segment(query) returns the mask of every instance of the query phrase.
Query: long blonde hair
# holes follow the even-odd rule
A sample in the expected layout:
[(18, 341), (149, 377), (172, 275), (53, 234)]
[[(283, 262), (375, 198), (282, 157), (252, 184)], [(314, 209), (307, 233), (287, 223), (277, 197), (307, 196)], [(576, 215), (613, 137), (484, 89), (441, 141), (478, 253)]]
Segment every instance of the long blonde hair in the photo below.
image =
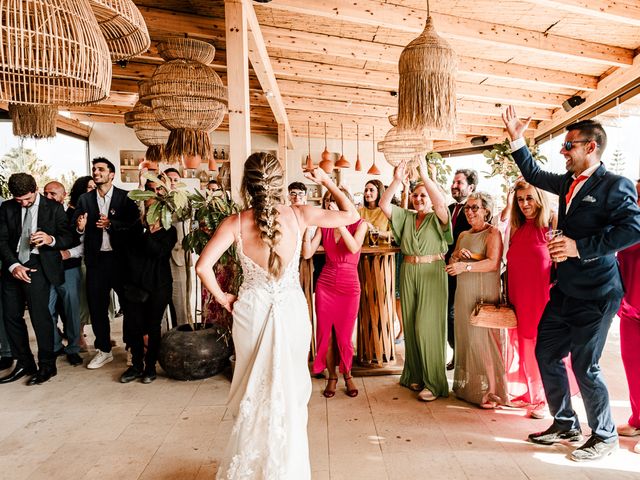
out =
[(241, 188), (241, 193), (245, 201), (246, 208), (253, 208), (255, 221), (260, 233), (260, 239), (269, 247), (268, 271), (274, 277), (279, 277), (282, 269), (282, 259), (275, 249), (282, 237), (281, 225), (278, 219), (279, 215), (278, 206), (284, 202), (284, 178), (282, 168), (278, 160), (274, 155), (264, 152), (258, 152), (248, 157), (244, 167), (244, 173)]
[[(534, 185), (533, 190), (533, 196), (539, 207), (536, 214), (535, 223), (537, 227), (547, 227), (549, 224), (551, 216), (551, 211), (547, 197), (545, 193), (536, 187)], [(511, 209), (511, 228), (513, 232), (522, 226), (526, 222), (526, 218), (519, 206), (516, 198), (518, 191), (523, 190), (531, 186), (529, 183), (524, 180), (518, 180), (514, 186), (514, 197)]]

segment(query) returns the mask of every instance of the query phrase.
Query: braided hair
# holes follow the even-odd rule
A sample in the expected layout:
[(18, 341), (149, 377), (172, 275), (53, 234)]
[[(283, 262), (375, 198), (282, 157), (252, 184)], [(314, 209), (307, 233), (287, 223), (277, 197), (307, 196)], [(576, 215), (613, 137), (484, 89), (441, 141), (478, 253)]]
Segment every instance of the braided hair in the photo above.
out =
[(255, 221), (260, 233), (260, 238), (269, 248), (268, 270), (272, 277), (279, 277), (282, 269), (282, 259), (275, 249), (282, 237), (281, 225), (278, 220), (279, 215), (278, 206), (284, 202), (284, 178), (282, 168), (278, 160), (274, 155), (264, 152), (260, 152), (250, 155), (245, 163), (241, 191), (246, 208), (253, 208)]

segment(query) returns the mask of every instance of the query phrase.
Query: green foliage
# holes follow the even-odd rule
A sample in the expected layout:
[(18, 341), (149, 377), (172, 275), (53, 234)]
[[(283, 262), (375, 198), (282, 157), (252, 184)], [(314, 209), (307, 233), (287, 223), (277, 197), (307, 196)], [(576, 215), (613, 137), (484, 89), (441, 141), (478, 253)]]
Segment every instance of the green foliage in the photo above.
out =
[(42, 189), (45, 184), (53, 180), (49, 172), (50, 168), (43, 160), (39, 158), (33, 150), (22, 147), (13, 147), (5, 154), (0, 161), (3, 176), (7, 179), (12, 173), (28, 173), (34, 177), (38, 186)]
[(623, 175), (625, 171), (626, 165), (626, 160), (622, 151), (618, 147), (613, 153), (613, 154), (610, 166), (610, 170), (614, 173), (619, 175)]
[(436, 182), (440, 185), (445, 185), (448, 183), (448, 179), (452, 171), (451, 166), (444, 162), (444, 158), (437, 152), (433, 151), (426, 154), (425, 158), (429, 166), (433, 165), (436, 170)]
[[(508, 190), (511, 186), (521, 174), (520, 170), (513, 159), (509, 139), (505, 139), (503, 142), (493, 145), (492, 150), (484, 150), (483, 155), (487, 160), (487, 164), (491, 167), (491, 171), (486, 174), (484, 178), (490, 178), (499, 175), (504, 179), (502, 186), (505, 201)], [(540, 163), (546, 163), (547, 158), (539, 153), (539, 145), (530, 143), (529, 139), (526, 139), (526, 143), (531, 153), (534, 160)]]

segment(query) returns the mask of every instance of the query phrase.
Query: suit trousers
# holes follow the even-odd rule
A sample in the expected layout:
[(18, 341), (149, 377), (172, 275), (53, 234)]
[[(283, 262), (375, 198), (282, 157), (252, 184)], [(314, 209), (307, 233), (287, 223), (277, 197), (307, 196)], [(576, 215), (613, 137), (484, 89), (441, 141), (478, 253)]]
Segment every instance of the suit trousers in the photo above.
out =
[[(0, 358), (5, 357), (12, 357), (11, 349), (9, 343), (8, 337), (6, 331), (5, 324), (3, 316), (2, 302), (0, 299)], [(0, 293), (1, 291), (1, 284), (4, 280), (0, 277)], [(8, 273), (4, 272), (3, 275), (8, 275)]]
[[(133, 366), (139, 370), (145, 368), (154, 370), (158, 355), (161, 337), (161, 325), (164, 314), (171, 298), (172, 289), (170, 284), (153, 288), (146, 302), (131, 302), (125, 299), (121, 300), (124, 310), (123, 333), (126, 344), (131, 349)], [(144, 335), (148, 335), (147, 351), (144, 353)]]
[(606, 442), (616, 442), (617, 434), (610, 407), (608, 391), (600, 367), (599, 362), (612, 320), (620, 305), (621, 297), (615, 294), (603, 298), (590, 300), (574, 298), (566, 295), (556, 285), (551, 289), (550, 298), (539, 322), (536, 350), (536, 355), (550, 412), (554, 417), (554, 424), (562, 430), (580, 429), (578, 417), (571, 404), (571, 394), (564, 359), (570, 352), (573, 370), (579, 386), (591, 431)]
[(50, 291), (51, 284), (44, 274), (39, 255), (32, 254), (24, 266), (36, 270), (30, 273), (31, 283), (27, 283), (16, 279), (9, 274), (3, 279), (2, 296), (5, 326), (11, 350), (18, 363), (27, 368), (35, 367), (34, 357), (30, 348), (29, 335), (24, 317), (24, 307), (26, 303), (38, 345), (38, 362), (40, 367), (47, 366), (55, 367), (53, 328), (48, 307), (49, 294), (42, 294)]
[[(57, 326), (59, 313), (63, 320), (66, 334), (68, 340), (68, 344), (65, 348), (65, 353), (70, 354), (79, 353), (80, 349), (79, 345), (80, 329), (80, 289), (81, 277), (80, 266), (64, 270), (65, 281), (61, 286), (51, 286), (49, 302), (49, 308), (54, 329), (54, 349), (57, 351), (63, 348), (62, 341)], [(59, 312), (57, 306), (61, 303), (62, 312)]]
[(447, 340), (450, 347), (455, 350), (455, 330), (454, 323), (455, 311), (454, 307), (455, 301), (455, 295), (457, 283), (457, 277), (449, 275), (448, 278), (448, 299), (447, 322)]
[(111, 300), (110, 295), (112, 289), (122, 299), (122, 281), (120, 277), (120, 264), (115, 253), (101, 251), (86, 268), (86, 285), (87, 299), (91, 320), (91, 324), (95, 337), (95, 348), (105, 352), (111, 352), (109, 308)]

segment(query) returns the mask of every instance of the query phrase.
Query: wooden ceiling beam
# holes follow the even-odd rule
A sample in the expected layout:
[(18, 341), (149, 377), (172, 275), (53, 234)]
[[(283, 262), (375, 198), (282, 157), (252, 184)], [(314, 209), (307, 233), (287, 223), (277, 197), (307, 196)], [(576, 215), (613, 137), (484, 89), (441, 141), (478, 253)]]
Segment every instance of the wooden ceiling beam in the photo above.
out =
[(189, 37), (218, 42), (223, 46), (225, 41), (225, 25), (224, 18), (216, 18), (186, 13), (172, 11), (154, 7), (138, 6), (138, 8), (142, 14), (150, 34), (156, 40), (165, 36), (187, 33)]
[(637, 27), (640, 26), (640, 4), (637, 2), (629, 2), (627, 3), (611, 0), (523, 0), (540, 7), (547, 7), (576, 14), (585, 17), (589, 17), (609, 22), (619, 23)]
[[(438, 34), (446, 38), (494, 45), (507, 46), (514, 49), (580, 61), (620, 67), (631, 65), (635, 53), (630, 49), (590, 42), (552, 34), (438, 13), (432, 10), (431, 14)], [(359, 24), (363, 24), (417, 33), (422, 32), (426, 18), (426, 11), (378, 0), (360, 0), (356, 2), (346, 2), (342, 0), (273, 0), (260, 8), (280, 9), (304, 15), (315, 16)]]
[(259, 23), (256, 17), (252, 2), (249, 0), (243, 0), (243, 7), (246, 13), (247, 24), (248, 28), (248, 54), (254, 71), (266, 96), (276, 121), (284, 127), (285, 139), (288, 149), (294, 149), (293, 136), (278, 84), (271, 65), (271, 61), (269, 57)]

